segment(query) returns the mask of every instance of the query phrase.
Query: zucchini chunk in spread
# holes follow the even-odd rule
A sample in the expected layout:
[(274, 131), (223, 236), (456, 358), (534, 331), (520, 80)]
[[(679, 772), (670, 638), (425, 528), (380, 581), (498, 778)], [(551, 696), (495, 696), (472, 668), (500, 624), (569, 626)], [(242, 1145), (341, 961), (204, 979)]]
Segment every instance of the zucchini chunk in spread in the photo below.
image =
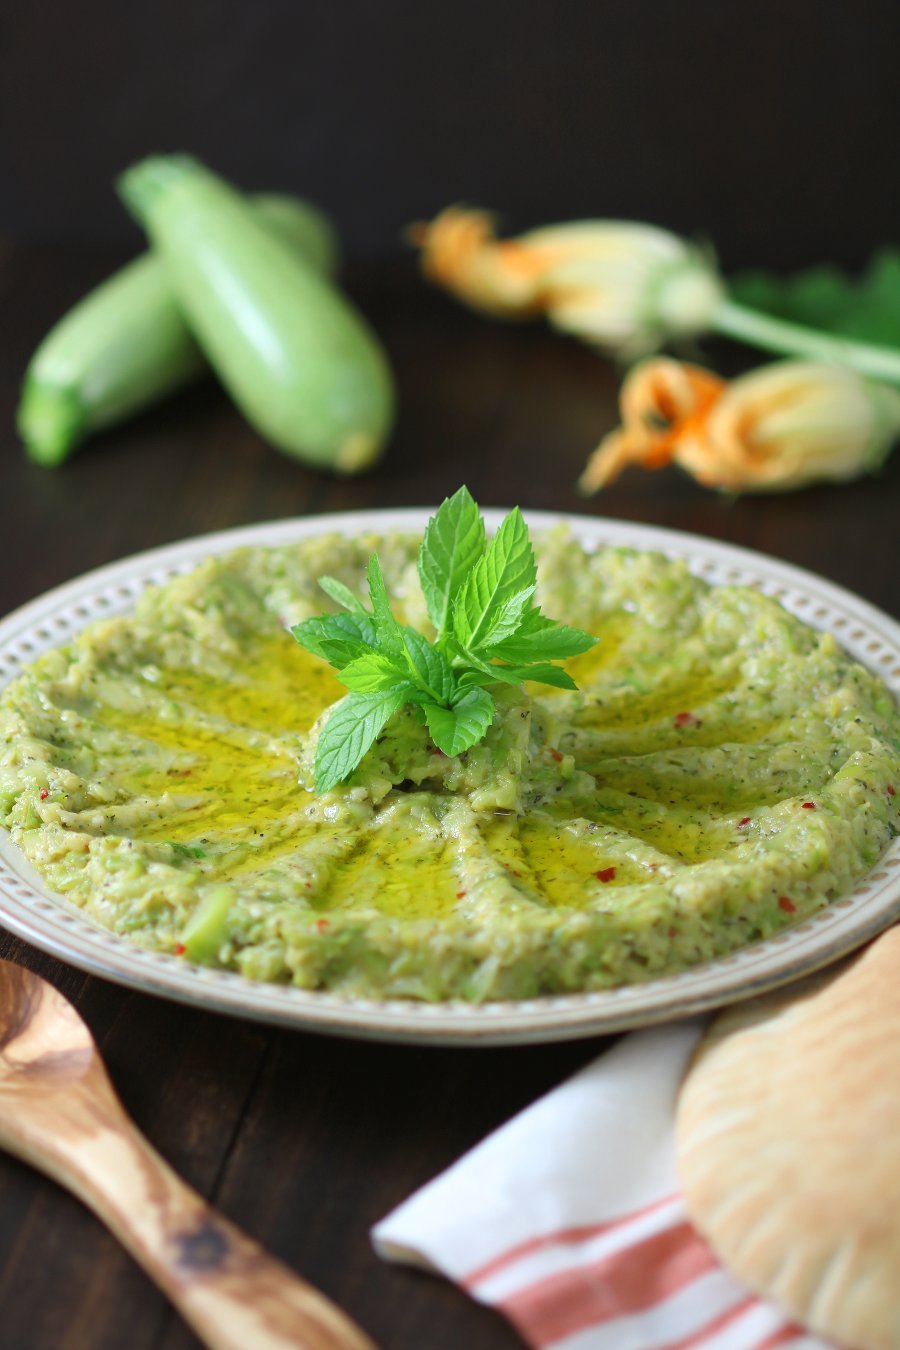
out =
[(43, 655), (0, 696), (0, 820), (51, 889), (136, 943), (266, 980), (377, 998), (497, 1000), (604, 988), (668, 975), (764, 938), (844, 895), (876, 861), (900, 826), (900, 714), (887, 689), (825, 633), (813, 631), (754, 589), (709, 585), (663, 555), (611, 548), (588, 552), (562, 529), (536, 538), (540, 601), (554, 617), (597, 635), (597, 646), (567, 663), (578, 692), (533, 686), (504, 690), (485, 740), (455, 758), (439, 752), (410, 706), (395, 714), (349, 780), (318, 796), (312, 792), (316, 737), (343, 689), (326, 663), (301, 648), (287, 630), (326, 607), (315, 579), (326, 573), (359, 591), (372, 549), (377, 549), (397, 615), (425, 632), (429, 626), (416, 572), (417, 539), (410, 536), (315, 537), (285, 547), (240, 549), (144, 594), (133, 614), (91, 624), (71, 644)]

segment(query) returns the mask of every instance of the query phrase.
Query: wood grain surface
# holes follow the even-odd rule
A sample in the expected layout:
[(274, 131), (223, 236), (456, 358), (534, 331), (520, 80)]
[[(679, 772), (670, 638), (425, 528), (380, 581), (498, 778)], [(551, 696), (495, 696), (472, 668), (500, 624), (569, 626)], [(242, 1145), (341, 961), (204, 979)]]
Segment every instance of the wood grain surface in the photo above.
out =
[[(211, 381), (82, 448), (66, 467), (51, 473), (26, 463), (12, 428), (18, 385), (31, 350), (62, 311), (122, 259), (106, 253), (0, 249), (0, 536), (0, 612), (4, 613), (56, 583), (138, 550), (232, 525), (340, 509), (433, 504), (465, 480), (481, 504), (576, 510), (679, 528), (761, 549), (820, 573), (897, 614), (900, 450), (879, 479), (728, 503), (672, 471), (630, 475), (600, 498), (580, 500), (573, 485), (589, 449), (614, 422), (617, 374), (611, 365), (541, 327), (509, 327), (476, 318), (418, 282), (411, 263), (373, 265), (348, 279), (359, 301), (385, 340), (397, 372), (402, 413), (384, 464), (365, 478), (334, 481), (272, 452), (246, 425)], [(73, 1000), (94, 1034), (125, 1107), (167, 1162), (231, 1220), (347, 1310), (385, 1350), (512, 1350), (521, 1343), (504, 1321), (437, 1278), (387, 1266), (373, 1256), (367, 1234), (372, 1223), (497, 1125), (597, 1054), (603, 1042), (469, 1051), (374, 1045), (273, 1030), (132, 993), (63, 965), (1, 934), (0, 953), (45, 974)], [(161, 1296), (113, 1239), (79, 1203), (23, 1164), (0, 1155), (0, 1349), (5, 1350), (183, 1350), (198, 1343)], [(720, 366), (739, 370), (742, 357), (722, 348), (711, 353)]]
[(0, 1147), (58, 1182), (95, 1212), (166, 1295), (211, 1350), (377, 1350), (373, 1342), (337, 1307), (224, 1218), (174, 1173), (124, 1112), (89, 1028), (70, 1001), (51, 983), (17, 962), (0, 961)]

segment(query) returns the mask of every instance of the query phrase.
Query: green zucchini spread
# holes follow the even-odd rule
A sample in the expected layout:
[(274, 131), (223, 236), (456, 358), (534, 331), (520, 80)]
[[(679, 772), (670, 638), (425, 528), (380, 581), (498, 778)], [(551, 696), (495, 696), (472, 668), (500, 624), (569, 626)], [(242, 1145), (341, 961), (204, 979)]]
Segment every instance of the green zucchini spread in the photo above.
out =
[(96, 623), (25, 671), (0, 697), (0, 820), (49, 885), (103, 924), (147, 947), (237, 970), (247, 977), (379, 998), (494, 1000), (601, 988), (670, 974), (767, 936), (842, 896), (874, 864), (900, 825), (900, 714), (884, 685), (841, 651), (833, 637), (813, 631), (754, 589), (708, 585), (663, 555), (608, 548), (590, 554), (562, 530), (538, 538), (539, 600), (553, 616), (597, 635), (597, 646), (568, 662), (578, 693), (529, 685), (497, 694), (498, 713), (483, 742), (453, 759), (438, 752), (411, 707), (395, 715), (348, 782), (315, 797), (312, 778), (317, 733), (343, 689), (325, 663), (302, 649), (286, 629), (328, 607), (315, 578), (329, 573), (358, 591), (372, 550), (377, 548), (398, 615), (429, 631), (415, 566), (417, 538), (320, 536), (275, 549), (243, 549), (144, 594), (134, 614)]

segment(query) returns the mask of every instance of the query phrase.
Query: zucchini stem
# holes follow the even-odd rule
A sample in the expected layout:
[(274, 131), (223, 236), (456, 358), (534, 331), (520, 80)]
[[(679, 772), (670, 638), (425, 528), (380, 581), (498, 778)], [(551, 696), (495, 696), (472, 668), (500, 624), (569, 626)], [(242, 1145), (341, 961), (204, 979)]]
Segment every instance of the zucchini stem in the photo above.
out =
[(900, 385), (900, 351), (855, 341), (813, 329), (747, 308), (727, 299), (715, 313), (712, 326), (718, 333), (763, 349), (803, 358), (847, 367), (862, 375)]

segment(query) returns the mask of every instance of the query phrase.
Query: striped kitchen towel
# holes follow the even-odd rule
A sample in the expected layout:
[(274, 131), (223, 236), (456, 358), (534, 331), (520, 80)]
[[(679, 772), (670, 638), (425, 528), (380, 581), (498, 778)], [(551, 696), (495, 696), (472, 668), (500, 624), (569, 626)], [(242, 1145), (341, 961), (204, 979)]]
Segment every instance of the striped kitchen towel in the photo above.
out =
[(675, 1096), (687, 1059), (702, 1031), (696, 1020), (630, 1034), (592, 1064), (510, 1121), (379, 1223), (371, 1233), (377, 1251), (384, 1258), (418, 1265), (446, 1275), (473, 1297), (505, 1313), (529, 1346), (568, 1350), (827, 1350), (826, 1343), (789, 1321), (777, 1308), (749, 1293), (724, 1270), (687, 1218), (675, 1174), (673, 1130)]

